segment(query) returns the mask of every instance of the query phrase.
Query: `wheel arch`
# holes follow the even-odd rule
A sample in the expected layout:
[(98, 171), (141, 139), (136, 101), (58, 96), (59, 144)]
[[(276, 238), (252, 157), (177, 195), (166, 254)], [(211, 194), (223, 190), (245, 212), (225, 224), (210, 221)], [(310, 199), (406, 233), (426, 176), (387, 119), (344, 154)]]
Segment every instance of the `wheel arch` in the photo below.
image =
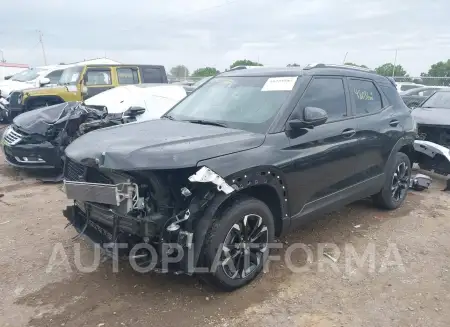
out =
[(274, 218), (275, 228), (275, 235), (279, 236), (288, 230), (290, 222), (290, 215), (288, 207), (288, 193), (287, 186), (282, 173), (279, 169), (272, 167), (258, 167), (232, 174), (225, 178), (226, 182), (234, 188), (234, 192), (227, 194), (221, 192), (216, 194), (209, 204), (204, 213), (196, 222), (194, 230), (194, 250), (195, 248), (194, 263), (198, 262), (207, 232), (211, 226), (214, 217), (218, 215), (232, 202), (242, 196), (248, 196), (259, 200), (266, 204), (271, 211)]

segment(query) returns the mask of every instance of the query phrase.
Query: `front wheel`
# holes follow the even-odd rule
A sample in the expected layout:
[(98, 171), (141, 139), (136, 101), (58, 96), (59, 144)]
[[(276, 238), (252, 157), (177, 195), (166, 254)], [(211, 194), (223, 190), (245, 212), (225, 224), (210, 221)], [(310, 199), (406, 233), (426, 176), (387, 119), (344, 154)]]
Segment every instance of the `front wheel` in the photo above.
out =
[(401, 206), (407, 195), (409, 189), (411, 173), (411, 162), (407, 155), (401, 152), (397, 152), (394, 163), (388, 172), (385, 183), (381, 191), (373, 197), (375, 204), (380, 207), (385, 209), (392, 210)]
[(216, 217), (207, 235), (203, 252), (206, 265), (211, 271), (202, 276), (206, 281), (223, 290), (230, 291), (242, 287), (256, 278), (261, 271), (268, 257), (270, 245), (274, 238), (274, 218), (266, 204), (256, 199), (248, 197), (243, 197), (233, 201), (223, 212), (220, 217)]

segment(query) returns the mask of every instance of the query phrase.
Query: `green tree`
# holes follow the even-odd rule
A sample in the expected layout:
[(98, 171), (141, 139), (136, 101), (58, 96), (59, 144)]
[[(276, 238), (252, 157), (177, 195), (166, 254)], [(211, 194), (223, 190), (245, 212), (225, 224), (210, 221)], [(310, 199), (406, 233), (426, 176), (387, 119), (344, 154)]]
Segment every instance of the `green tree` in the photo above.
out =
[(300, 65), (296, 63), (292, 63), (294, 64), (288, 64), (287, 67), (300, 67)]
[(424, 77), (449, 77), (448, 79), (446, 78), (445, 79), (441, 78), (442, 79), (424, 78), (423, 80), (425, 85), (440, 85), (447, 86), (450, 84), (450, 59), (449, 59), (445, 62), (446, 61), (441, 61), (436, 63), (432, 65), (431, 66), (427, 73), (422, 73), (421, 76)]
[(401, 65), (395, 65), (395, 70), (394, 68), (394, 64), (390, 63), (386, 63), (374, 69), (379, 75), (388, 76), (392, 76), (394, 72), (394, 76), (398, 76), (400, 77), (407, 76), (407, 73)]
[(194, 77), (203, 77), (214, 76), (220, 73), (216, 68), (210, 67), (203, 67), (205, 68), (200, 68), (194, 71), (192, 75)]
[(171, 68), (170, 70), (170, 74), (175, 77), (180, 78), (189, 76), (189, 71), (187, 67), (183, 65), (178, 65), (176, 66)]
[(365, 68), (369, 68), (365, 65), (359, 65), (351, 62), (348, 62), (344, 63), (344, 65), (348, 65), (358, 67)]
[(230, 67), (230, 69), (231, 69), (237, 66), (264, 66), (260, 63), (251, 61), (252, 60), (243, 59), (245, 60), (238, 60), (233, 63)]

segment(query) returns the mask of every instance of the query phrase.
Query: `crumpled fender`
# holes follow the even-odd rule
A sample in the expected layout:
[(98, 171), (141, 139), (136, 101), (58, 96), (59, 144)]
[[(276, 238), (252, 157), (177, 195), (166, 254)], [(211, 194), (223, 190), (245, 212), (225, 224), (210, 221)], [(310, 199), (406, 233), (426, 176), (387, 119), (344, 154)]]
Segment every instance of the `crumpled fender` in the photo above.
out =
[(418, 152), (422, 153), (432, 158), (433, 158), (438, 154), (444, 157), (448, 161), (450, 162), (450, 149), (447, 148), (443, 146), (429, 141), (419, 140), (415, 140), (414, 143), (414, 150)]

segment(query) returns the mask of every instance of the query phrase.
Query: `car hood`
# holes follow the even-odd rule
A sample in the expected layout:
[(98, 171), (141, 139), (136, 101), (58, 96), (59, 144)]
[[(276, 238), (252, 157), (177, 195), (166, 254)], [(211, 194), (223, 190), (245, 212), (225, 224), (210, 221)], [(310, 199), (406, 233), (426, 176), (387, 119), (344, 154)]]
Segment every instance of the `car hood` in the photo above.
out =
[(265, 135), (227, 128), (163, 119), (134, 123), (97, 130), (84, 135), (77, 139), (66, 148), (66, 155), (71, 159), (86, 165), (97, 165), (101, 168), (130, 171), (132, 170), (167, 169), (192, 167), (196, 166), (199, 161), (228, 154), (251, 149), (260, 146), (264, 141)]
[(6, 97), (13, 91), (26, 89), (34, 86), (34, 83), (21, 82), (17, 81), (16, 81), (7, 80), (0, 83), (0, 94), (4, 97)]
[(442, 108), (424, 108), (420, 107), (412, 110), (412, 115), (416, 122), (416, 123), (420, 124), (437, 125), (450, 125), (450, 109)]
[(68, 92), (68, 91), (72, 92), (76, 92), (77, 90), (76, 86), (56, 86), (52, 87), (46, 86), (48, 87), (29, 88), (26, 90), (26, 94), (27, 93), (34, 96), (39, 95), (56, 94), (54, 93)]
[(46, 135), (47, 132), (53, 125), (62, 123), (70, 119), (75, 119), (85, 113), (86, 109), (78, 102), (65, 102), (67, 103), (58, 104), (29, 111), (21, 114), (14, 118), (13, 123), (15, 125), (21, 130), (28, 134), (33, 134)]

